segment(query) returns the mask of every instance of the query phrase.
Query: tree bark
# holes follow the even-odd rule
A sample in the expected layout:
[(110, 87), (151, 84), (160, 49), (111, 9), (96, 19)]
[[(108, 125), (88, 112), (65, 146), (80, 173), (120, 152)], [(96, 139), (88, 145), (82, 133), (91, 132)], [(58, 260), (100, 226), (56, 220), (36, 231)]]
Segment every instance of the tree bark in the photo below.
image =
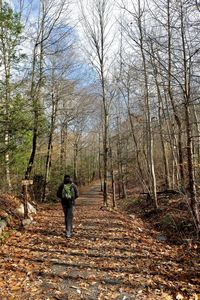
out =
[(194, 174), (193, 155), (192, 136), (191, 134), (192, 130), (192, 126), (190, 120), (190, 97), (191, 99), (190, 90), (190, 71), (191, 63), (189, 58), (189, 60), (187, 59), (185, 33), (184, 15), (183, 8), (183, 4), (181, 0), (180, 2), (181, 31), (182, 47), (183, 55), (184, 77), (183, 93), (184, 98), (185, 118), (186, 123), (187, 145), (187, 156), (188, 174), (189, 186), (189, 190), (191, 201), (191, 208), (197, 230), (197, 235), (199, 235), (200, 231), (200, 220), (198, 202), (196, 192), (196, 187)]
[[(52, 91), (52, 96), (51, 94), (52, 102), (52, 108), (51, 117), (50, 130), (48, 140), (47, 156), (46, 160), (45, 169), (44, 183), (43, 192), (43, 196), (42, 198), (44, 202), (46, 198), (47, 189), (47, 185), (49, 180), (51, 164), (52, 149), (53, 147), (52, 143), (53, 141), (53, 136), (55, 128), (56, 119), (57, 115), (58, 103), (59, 98), (57, 94), (55, 90), (54, 84), (54, 67), (53, 65), (52, 78), (52, 86), (53, 84)], [(56, 93), (56, 95), (54, 94)]]
[(172, 60), (171, 55), (172, 57), (172, 53), (171, 38), (172, 40), (171, 31), (171, 17), (170, 4), (171, 0), (168, 0), (167, 5), (167, 14), (168, 18), (167, 22), (168, 38), (168, 91), (169, 99), (170, 99), (174, 115), (174, 118), (176, 122), (178, 129), (178, 154), (179, 152), (178, 160), (180, 175), (180, 188), (184, 190), (184, 174), (183, 161), (182, 142), (182, 128), (181, 121), (178, 114), (175, 103), (173, 95), (172, 87), (171, 83), (172, 77)]
[[(30, 97), (32, 102), (33, 108), (34, 119), (33, 130), (32, 144), (32, 148), (27, 168), (25, 172), (25, 179), (29, 179), (30, 177), (34, 162), (36, 153), (38, 135), (39, 119), (39, 111), (40, 103), (39, 105), (40, 90), (42, 85), (43, 73), (43, 64), (41, 60), (43, 60), (43, 44), (42, 42), (43, 38), (43, 34), (42, 37), (38, 36), (34, 46), (33, 54), (32, 73), (31, 84)], [(39, 79), (37, 85), (36, 82), (36, 78), (37, 58), (37, 51), (39, 44), (40, 46), (40, 50), (39, 75)], [(41, 26), (43, 27), (44, 26), (44, 22), (42, 20)], [(44, 32), (44, 28), (42, 28), (41, 30), (42, 34)], [(40, 44), (38, 41), (40, 37)], [(44, 6), (41, 7), (44, 9)]]
[(160, 89), (160, 85), (158, 81), (158, 71), (154, 57), (154, 51), (152, 43), (151, 44), (151, 52), (152, 50), (151, 62), (153, 69), (154, 77), (157, 91), (158, 103), (158, 111), (159, 129), (160, 138), (161, 140), (162, 152), (164, 167), (165, 172), (164, 173), (165, 183), (166, 189), (170, 189), (171, 187), (170, 178), (168, 161), (166, 153), (166, 146), (164, 140), (163, 133), (163, 129), (162, 110), (162, 106), (163, 100), (162, 102), (162, 97)]
[[(2, 61), (4, 72), (5, 80), (4, 85), (5, 83), (5, 108), (4, 112), (5, 118), (4, 142), (5, 146), (5, 160), (6, 178), (8, 190), (10, 191), (12, 190), (12, 186), (10, 172), (10, 152), (9, 148), (10, 136), (9, 132), (10, 126), (10, 114), (9, 110), (11, 99), (11, 73), (10, 75), (11, 67), (11, 61), (12, 51), (9, 38), (7, 31), (2, 26), (1, 28), (1, 33), (2, 55)], [(2, 12), (2, 1), (0, 4), (0, 9)]]
[(113, 157), (112, 150), (110, 147), (110, 158), (111, 172), (112, 188), (112, 207), (115, 208), (116, 206), (116, 195), (115, 176), (114, 172)]
[(146, 59), (144, 49), (143, 29), (142, 28), (142, 16), (143, 12), (141, 9), (141, 5), (140, 0), (138, 0), (138, 17), (137, 19), (138, 23), (138, 27), (140, 35), (140, 49), (142, 58), (143, 66), (143, 71), (145, 84), (144, 88), (145, 88), (144, 94), (145, 106), (146, 110), (147, 134), (147, 153), (150, 170), (150, 178), (152, 194), (154, 207), (156, 209), (158, 208), (156, 180), (155, 171), (153, 152), (153, 139), (152, 124), (151, 115), (150, 104), (148, 86), (148, 77), (147, 72)]

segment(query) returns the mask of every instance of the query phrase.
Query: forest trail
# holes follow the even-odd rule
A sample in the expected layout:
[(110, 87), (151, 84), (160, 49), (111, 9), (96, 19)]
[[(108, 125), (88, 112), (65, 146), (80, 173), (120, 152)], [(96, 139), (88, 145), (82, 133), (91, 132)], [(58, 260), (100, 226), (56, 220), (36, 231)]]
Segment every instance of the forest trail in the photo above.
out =
[(23, 232), (13, 231), (1, 248), (0, 255), (0, 300), (13, 300), (43, 300), (54, 299), (65, 300), (69, 299), (73, 300), (80, 299), (90, 300), (117, 299), (125, 300), (134, 299), (199, 299), (198, 282), (199, 284), (197, 255), (181, 246), (171, 246), (158, 241), (155, 234), (145, 227), (141, 220), (131, 218), (116, 212), (101, 210), (102, 197), (99, 191), (99, 186), (93, 186), (79, 198), (75, 209), (74, 234), (72, 238), (68, 239), (64, 236), (64, 223), (62, 210), (60, 204), (42, 205), (40, 211), (34, 219), (33, 223)]

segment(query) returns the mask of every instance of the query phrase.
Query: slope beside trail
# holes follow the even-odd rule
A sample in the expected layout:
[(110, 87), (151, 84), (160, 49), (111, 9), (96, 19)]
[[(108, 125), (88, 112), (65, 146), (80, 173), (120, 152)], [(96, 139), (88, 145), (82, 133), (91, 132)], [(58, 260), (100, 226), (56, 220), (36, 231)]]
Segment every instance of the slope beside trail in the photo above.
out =
[(0, 254), (0, 300), (17, 299), (33, 300), (54, 299), (65, 300), (70, 299), (74, 300), (79, 299), (94, 300), (109, 299), (119, 299), (123, 300), (134, 299), (200, 299), (197, 254), (182, 246), (171, 246), (158, 241), (154, 232), (153, 234), (138, 218), (133, 219), (120, 213), (100, 209), (102, 204), (102, 197), (99, 191), (99, 186), (93, 186), (79, 198), (75, 209), (74, 234), (70, 239), (65, 238), (64, 233), (63, 213), (60, 204), (46, 204), (42, 205), (32, 224), (24, 231), (12, 231), (9, 237), (1, 247)]

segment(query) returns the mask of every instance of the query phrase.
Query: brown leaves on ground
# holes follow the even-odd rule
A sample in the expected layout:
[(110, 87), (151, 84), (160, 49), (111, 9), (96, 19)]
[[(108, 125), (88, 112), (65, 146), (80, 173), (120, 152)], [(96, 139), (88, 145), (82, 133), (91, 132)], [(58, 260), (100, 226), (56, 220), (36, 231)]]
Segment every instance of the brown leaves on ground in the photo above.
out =
[(119, 202), (119, 206), (123, 209), (122, 210), (131, 215), (133, 213), (135, 217), (140, 217), (138, 218), (144, 221), (145, 227), (148, 223), (148, 227), (163, 233), (161, 234), (171, 243), (176, 244), (180, 244), (187, 243), (190, 247), (190, 241), (195, 240), (197, 235), (194, 220), (191, 213), (190, 202), (189, 196), (174, 190), (167, 190), (158, 192), (158, 197), (159, 209), (155, 211), (152, 206), (147, 199), (147, 194), (141, 194), (137, 186), (133, 186), (130, 182), (127, 191), (128, 195), (128, 199)]
[(118, 212), (105, 211), (100, 209), (102, 202), (98, 185), (80, 196), (75, 209), (74, 234), (72, 238), (66, 239), (64, 235), (63, 213), (60, 204), (48, 205), (42, 205), (33, 223), (24, 232), (14, 231), (1, 248), (0, 259), (0, 299), (27, 299), (31, 300), (66, 299), (95, 299), (117, 299), (121, 300), (136, 299), (180, 299), (188, 299), (195, 300), (200, 299), (199, 288), (199, 265), (197, 249), (188, 249), (181, 246), (171, 246), (156, 240), (152, 231), (145, 227), (140, 219), (132, 219)]
[(15, 215), (15, 211), (19, 206), (21, 203), (20, 199), (10, 194), (4, 193), (5, 194), (1, 194), (0, 199), (0, 218), (6, 218), (8, 214), (9, 215)]

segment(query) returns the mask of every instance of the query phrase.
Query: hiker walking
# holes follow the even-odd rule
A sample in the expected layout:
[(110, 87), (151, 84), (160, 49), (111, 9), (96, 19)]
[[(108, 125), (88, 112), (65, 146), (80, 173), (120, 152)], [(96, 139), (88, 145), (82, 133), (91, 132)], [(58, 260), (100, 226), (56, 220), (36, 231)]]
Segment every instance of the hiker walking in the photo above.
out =
[(66, 233), (66, 237), (71, 237), (72, 233), (73, 212), (73, 208), (75, 204), (75, 199), (78, 198), (79, 195), (77, 187), (72, 181), (72, 180), (69, 175), (66, 175), (65, 174), (63, 183), (59, 186), (57, 193), (57, 197), (61, 199), (61, 202), (64, 213), (65, 219)]

